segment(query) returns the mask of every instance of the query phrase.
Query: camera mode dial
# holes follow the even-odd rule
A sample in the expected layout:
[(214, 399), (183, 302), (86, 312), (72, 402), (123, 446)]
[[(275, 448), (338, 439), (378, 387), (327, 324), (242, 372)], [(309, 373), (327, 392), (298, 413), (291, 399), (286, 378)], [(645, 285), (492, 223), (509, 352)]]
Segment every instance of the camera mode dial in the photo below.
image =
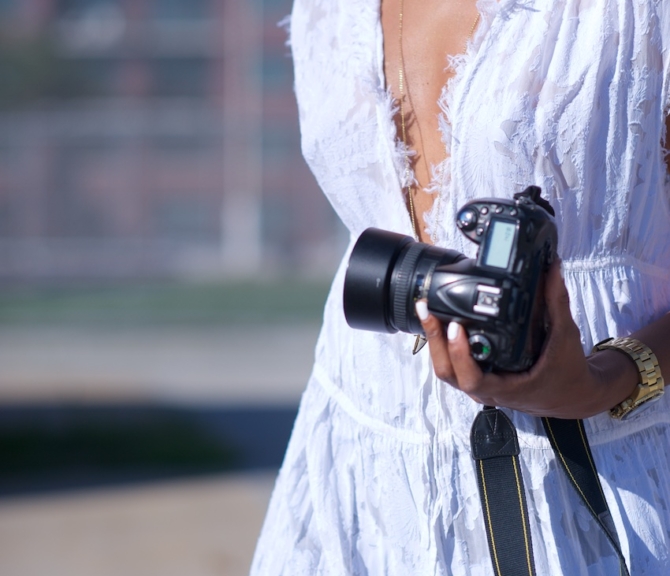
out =
[(470, 207), (460, 211), (457, 218), (457, 225), (460, 230), (465, 231), (469, 231), (473, 230), (476, 226), (478, 221), (478, 215), (477, 211), (473, 208)]

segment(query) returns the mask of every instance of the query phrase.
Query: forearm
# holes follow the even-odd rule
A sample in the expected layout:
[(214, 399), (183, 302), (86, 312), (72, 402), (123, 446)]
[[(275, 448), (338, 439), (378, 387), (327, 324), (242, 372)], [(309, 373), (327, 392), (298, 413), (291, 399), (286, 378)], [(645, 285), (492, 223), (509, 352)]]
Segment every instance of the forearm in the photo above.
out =
[[(605, 350), (589, 356), (589, 364), (593, 372), (597, 374), (603, 383), (603, 396), (600, 403), (606, 410), (608, 401), (611, 408), (629, 397), (639, 382), (639, 372), (633, 362), (625, 355), (612, 350)], [(658, 320), (629, 335), (640, 341), (650, 348), (656, 355), (661, 373), (667, 382), (670, 378), (670, 311)], [(665, 118), (665, 132), (663, 144), (665, 162), (670, 174), (670, 114)]]

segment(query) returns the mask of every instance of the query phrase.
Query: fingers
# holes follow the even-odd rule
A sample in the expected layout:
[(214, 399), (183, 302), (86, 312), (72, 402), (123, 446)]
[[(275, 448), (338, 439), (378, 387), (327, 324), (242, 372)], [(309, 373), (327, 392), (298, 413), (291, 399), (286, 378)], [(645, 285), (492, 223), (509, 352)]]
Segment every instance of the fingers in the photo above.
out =
[(439, 379), (452, 383), (456, 382), (455, 381), (454, 373), (449, 355), (449, 345), (444, 330), (443, 324), (434, 316), (429, 313), (425, 299), (416, 302), (416, 310), (417, 316), (421, 322), (429, 347), (434, 370)]
[(532, 378), (541, 378), (545, 379), (555, 373), (557, 369), (562, 371), (566, 368), (557, 365), (558, 360), (566, 357), (577, 358), (582, 357), (581, 336), (579, 330), (571, 315), (569, 294), (561, 273), (561, 262), (557, 259), (551, 266), (547, 274), (544, 294), (547, 326), (547, 332), (543, 348), (539, 358), (529, 371)]
[(446, 335), (442, 322), (428, 312), (427, 305), (423, 299), (416, 303), (416, 312), (422, 324), (429, 346), (435, 374), (441, 379), (469, 394), (475, 393), (482, 380), (483, 373), (472, 357), (466, 331), (456, 322), (450, 322)]
[(545, 300), (547, 308), (552, 324), (560, 324), (564, 321), (570, 321), (571, 319), (569, 294), (566, 287), (561, 274), (561, 265), (560, 260), (556, 259), (552, 264), (547, 274), (545, 293)]
[[(545, 304), (538, 303), (538, 312), (546, 311), (549, 328), (544, 349), (538, 361), (527, 371), (515, 373), (484, 373), (472, 356), (466, 328), (452, 321), (445, 330), (439, 319), (429, 313), (425, 299), (416, 303), (416, 310), (428, 341), (435, 374), (442, 380), (465, 393), (476, 401), (488, 405), (504, 406), (535, 414), (556, 413), (556, 407), (565, 404), (563, 399), (571, 381), (584, 381), (579, 360), (583, 355), (579, 331), (571, 316), (569, 295), (561, 274), (560, 262), (556, 261), (550, 268), (545, 280), (544, 294)], [(574, 365), (566, 366), (565, 359), (575, 359)], [(574, 378), (566, 372), (580, 373)]]
[(455, 322), (451, 322), (448, 327), (447, 333), (448, 341), (448, 347), (451, 364), (458, 384), (458, 388), (470, 395), (477, 395), (479, 391), (484, 375), (481, 369), (472, 356), (467, 334), (464, 328)]
[(547, 275), (545, 291), (545, 300), (549, 323), (548, 341), (547, 346), (552, 348), (559, 344), (556, 340), (556, 336), (560, 335), (559, 340), (565, 337), (573, 339), (579, 337), (579, 331), (571, 315), (569, 294), (564, 281), (561, 275), (560, 261), (555, 261), (550, 268)]

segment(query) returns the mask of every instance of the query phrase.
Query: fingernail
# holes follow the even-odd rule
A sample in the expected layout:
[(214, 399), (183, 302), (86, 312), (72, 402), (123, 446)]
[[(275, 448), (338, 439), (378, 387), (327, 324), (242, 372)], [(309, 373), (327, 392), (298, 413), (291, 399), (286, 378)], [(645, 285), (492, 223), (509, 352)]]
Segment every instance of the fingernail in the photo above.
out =
[(448, 326), (447, 335), (447, 336), (450, 341), (456, 340), (458, 338), (460, 331), (461, 328), (459, 324), (455, 322), (450, 322)]
[(416, 302), (415, 307), (417, 315), (422, 322), (428, 318), (429, 314), (427, 304), (424, 300), (420, 300)]

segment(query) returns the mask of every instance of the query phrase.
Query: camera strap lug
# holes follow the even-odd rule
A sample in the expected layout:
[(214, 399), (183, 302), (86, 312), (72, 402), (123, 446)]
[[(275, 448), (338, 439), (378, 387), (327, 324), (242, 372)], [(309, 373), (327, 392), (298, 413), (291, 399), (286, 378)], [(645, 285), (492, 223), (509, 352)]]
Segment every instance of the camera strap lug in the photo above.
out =
[(427, 340), (425, 336), (421, 334), (417, 334), (413, 348), (412, 354), (415, 355), (419, 353), (427, 343)]
[(549, 202), (545, 199), (541, 197), (542, 188), (532, 185), (529, 186), (522, 192), (514, 194), (513, 198), (516, 200), (520, 200), (522, 198), (526, 198), (538, 205), (548, 212), (551, 216), (555, 216), (555, 211)]

